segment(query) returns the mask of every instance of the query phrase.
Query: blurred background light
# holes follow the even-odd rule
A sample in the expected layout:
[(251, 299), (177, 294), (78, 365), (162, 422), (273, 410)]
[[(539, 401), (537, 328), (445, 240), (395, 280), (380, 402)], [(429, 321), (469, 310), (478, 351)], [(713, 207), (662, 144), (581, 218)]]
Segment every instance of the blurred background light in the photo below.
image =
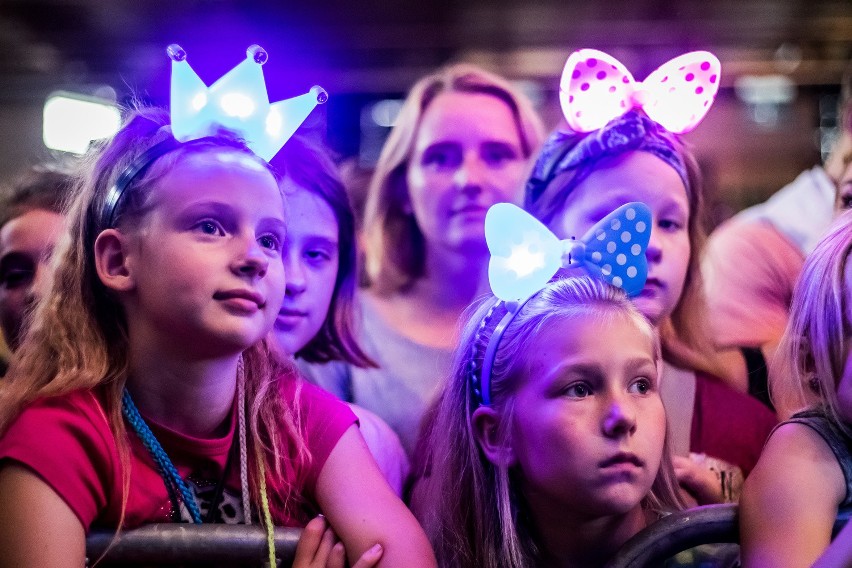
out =
[(53, 150), (82, 154), (86, 152), (92, 141), (112, 136), (119, 130), (121, 122), (121, 112), (115, 104), (105, 99), (101, 100), (69, 92), (57, 92), (50, 95), (44, 105), (43, 139), (45, 146)]

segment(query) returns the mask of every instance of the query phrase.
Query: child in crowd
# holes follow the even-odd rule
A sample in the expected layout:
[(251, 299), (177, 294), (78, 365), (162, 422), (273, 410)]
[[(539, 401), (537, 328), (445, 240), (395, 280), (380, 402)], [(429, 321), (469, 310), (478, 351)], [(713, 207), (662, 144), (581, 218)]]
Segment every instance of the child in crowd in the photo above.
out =
[[(277, 345), (285, 354), (296, 356), (298, 364), (336, 361), (361, 369), (373, 368), (375, 364), (358, 345), (353, 327), (357, 270), (356, 262), (355, 220), (347, 193), (338, 175), (337, 168), (324, 150), (304, 137), (297, 135), (290, 139), (271, 162), (281, 176), (281, 187), (287, 199), (288, 225), (284, 248), (286, 283), (285, 297), (273, 329)], [(351, 405), (359, 420), (360, 431), (389, 484), (401, 496), (408, 473), (408, 459), (396, 434), (376, 415), (358, 406)]]
[[(93, 158), (68, 213), (70, 237), (58, 253), (52, 289), (37, 307), (33, 322), (0, 389), (0, 500), (4, 512), (0, 527), (1, 562), (9, 566), (81, 566), (85, 555), (85, 534), (93, 527), (129, 528), (152, 522), (249, 522), (260, 519), (270, 535), (273, 525), (302, 526), (320, 510), (345, 545), (349, 558), (398, 565), (433, 565), (431, 552), (419, 526), (381, 477), (358, 432), (354, 415), (343, 405), (301, 380), (291, 367), (274, 356), (264, 338), (271, 330), (286, 291), (282, 251), (286, 230), (285, 202), (269, 165), (226, 129), (180, 143), (174, 139), (167, 114), (150, 109), (136, 112), (117, 135)], [(341, 547), (333, 548), (323, 519), (312, 524), (309, 541), (296, 555), (302, 566), (333, 556), (342, 565)]]
[[(633, 301), (660, 332), (663, 358), (661, 388), (669, 422), (671, 446), (680, 483), (699, 504), (736, 500), (738, 486), (755, 464), (765, 440), (776, 421), (773, 414), (754, 399), (731, 389), (719, 377), (727, 373), (728, 360), (715, 351), (706, 334), (699, 262), (705, 235), (702, 223), (702, 192), (697, 164), (679, 137), (651, 118), (619, 89), (633, 81), (621, 64), (602, 52), (583, 50), (572, 55), (563, 74), (563, 108), (571, 129), (555, 131), (545, 144), (526, 189), (525, 208), (561, 238), (579, 236), (611, 210), (631, 200), (645, 203), (654, 215), (648, 252), (649, 272), (646, 286)], [(711, 54), (696, 52), (671, 61), (653, 75), (675, 85), (689, 87), (676, 107), (690, 119), (672, 127), (681, 132), (697, 125), (712, 102), (711, 87), (718, 82), (718, 67)], [(612, 98), (616, 112), (592, 125), (582, 122), (605, 100), (622, 95), (632, 104)], [(645, 98), (658, 120), (667, 121), (659, 107), (651, 96)], [(648, 78), (645, 88), (654, 90), (654, 80)]]
[(743, 567), (762, 567), (848, 566), (852, 559), (852, 523), (832, 542), (832, 529), (839, 510), (848, 512), (852, 503), (852, 331), (852, 213), (843, 213), (807, 258), (794, 293), (789, 322), (778, 351), (778, 368), (773, 370), (771, 385), (774, 403), (782, 412), (798, 411), (773, 431), (755, 469), (745, 484), (740, 507), (740, 524)]
[(457, 568), (506, 568), (544, 566), (602, 566), (634, 534), (666, 512), (682, 507), (666, 443), (666, 418), (658, 386), (660, 356), (654, 329), (621, 290), (586, 276), (557, 279), (532, 296), (506, 325), (507, 303), (484, 300), (465, 324), (450, 378), (440, 393), (421, 447), (426, 449), (427, 474), (416, 486), (413, 507), (430, 538), (441, 566)]
[(368, 286), (358, 298), (362, 314), (356, 331), (360, 343), (379, 368), (366, 368), (336, 363), (312, 366), (309, 371), (314, 381), (344, 400), (358, 404), (382, 417), (398, 434), (407, 452), (412, 452), (423, 413), (436, 394), (440, 379), (447, 375), (456, 341), (456, 326), (461, 312), (488, 288), (484, 272), (489, 257), (482, 230), (486, 210), (496, 202), (520, 203), (529, 165), (543, 138), (541, 123), (527, 97), (505, 79), (471, 65), (453, 65), (420, 79), (411, 89), (378, 160), (366, 200), (363, 238)]
[(43, 292), (47, 284), (48, 263), (62, 231), (64, 219), (62, 209), (64, 202), (68, 199), (72, 182), (71, 176), (59, 166), (36, 166), (4, 189), (0, 198), (0, 323), (5, 341), (12, 351), (17, 349), (25, 327), (25, 320), (36, 300)]

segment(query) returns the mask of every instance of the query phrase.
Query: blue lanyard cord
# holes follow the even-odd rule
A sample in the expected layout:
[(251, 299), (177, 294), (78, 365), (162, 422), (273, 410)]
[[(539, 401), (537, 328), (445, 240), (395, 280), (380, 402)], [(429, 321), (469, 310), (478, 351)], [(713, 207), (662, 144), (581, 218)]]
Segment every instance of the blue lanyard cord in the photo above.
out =
[(195, 498), (160, 444), (145, 422), (131, 398), (129, 392), (125, 388), (122, 400), (122, 411), (123, 415), (140, 439), (157, 465), (173, 504), (178, 507), (175, 490), (177, 489), (195, 524), (202, 524), (202, 517)]

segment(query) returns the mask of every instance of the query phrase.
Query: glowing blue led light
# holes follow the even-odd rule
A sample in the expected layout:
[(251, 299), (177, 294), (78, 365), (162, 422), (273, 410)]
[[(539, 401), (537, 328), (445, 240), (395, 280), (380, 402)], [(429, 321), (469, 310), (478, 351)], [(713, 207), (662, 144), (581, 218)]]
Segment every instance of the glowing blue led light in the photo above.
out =
[(316, 106), (327, 102), (328, 94), (320, 87), (314, 87), (306, 94), (271, 104), (268, 99), (262, 66), (268, 60), (268, 53), (256, 44), (247, 49), (247, 58), (208, 88), (186, 61), (186, 52), (174, 43), (167, 50), (172, 62), (171, 99), (172, 132), (177, 140), (186, 141), (213, 134), (218, 128), (223, 127), (238, 132), (257, 155), (266, 160), (271, 159), (302, 123)]

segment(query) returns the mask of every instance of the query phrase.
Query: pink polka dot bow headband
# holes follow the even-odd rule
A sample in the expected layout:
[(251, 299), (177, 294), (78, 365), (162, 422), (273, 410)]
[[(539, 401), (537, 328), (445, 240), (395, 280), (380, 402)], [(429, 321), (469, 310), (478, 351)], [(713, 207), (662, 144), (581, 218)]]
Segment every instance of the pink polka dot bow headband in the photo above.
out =
[(711, 53), (704, 51), (686, 53), (667, 62), (655, 70), (642, 82), (638, 82), (621, 62), (604, 52), (592, 49), (582, 49), (571, 54), (566, 63), (560, 82), (560, 103), (569, 126), (576, 132), (588, 132), (602, 128), (610, 121), (635, 108), (640, 108), (653, 120), (670, 132), (679, 134), (691, 131), (699, 124), (708, 111), (718, 91), (721, 68), (719, 60)]

